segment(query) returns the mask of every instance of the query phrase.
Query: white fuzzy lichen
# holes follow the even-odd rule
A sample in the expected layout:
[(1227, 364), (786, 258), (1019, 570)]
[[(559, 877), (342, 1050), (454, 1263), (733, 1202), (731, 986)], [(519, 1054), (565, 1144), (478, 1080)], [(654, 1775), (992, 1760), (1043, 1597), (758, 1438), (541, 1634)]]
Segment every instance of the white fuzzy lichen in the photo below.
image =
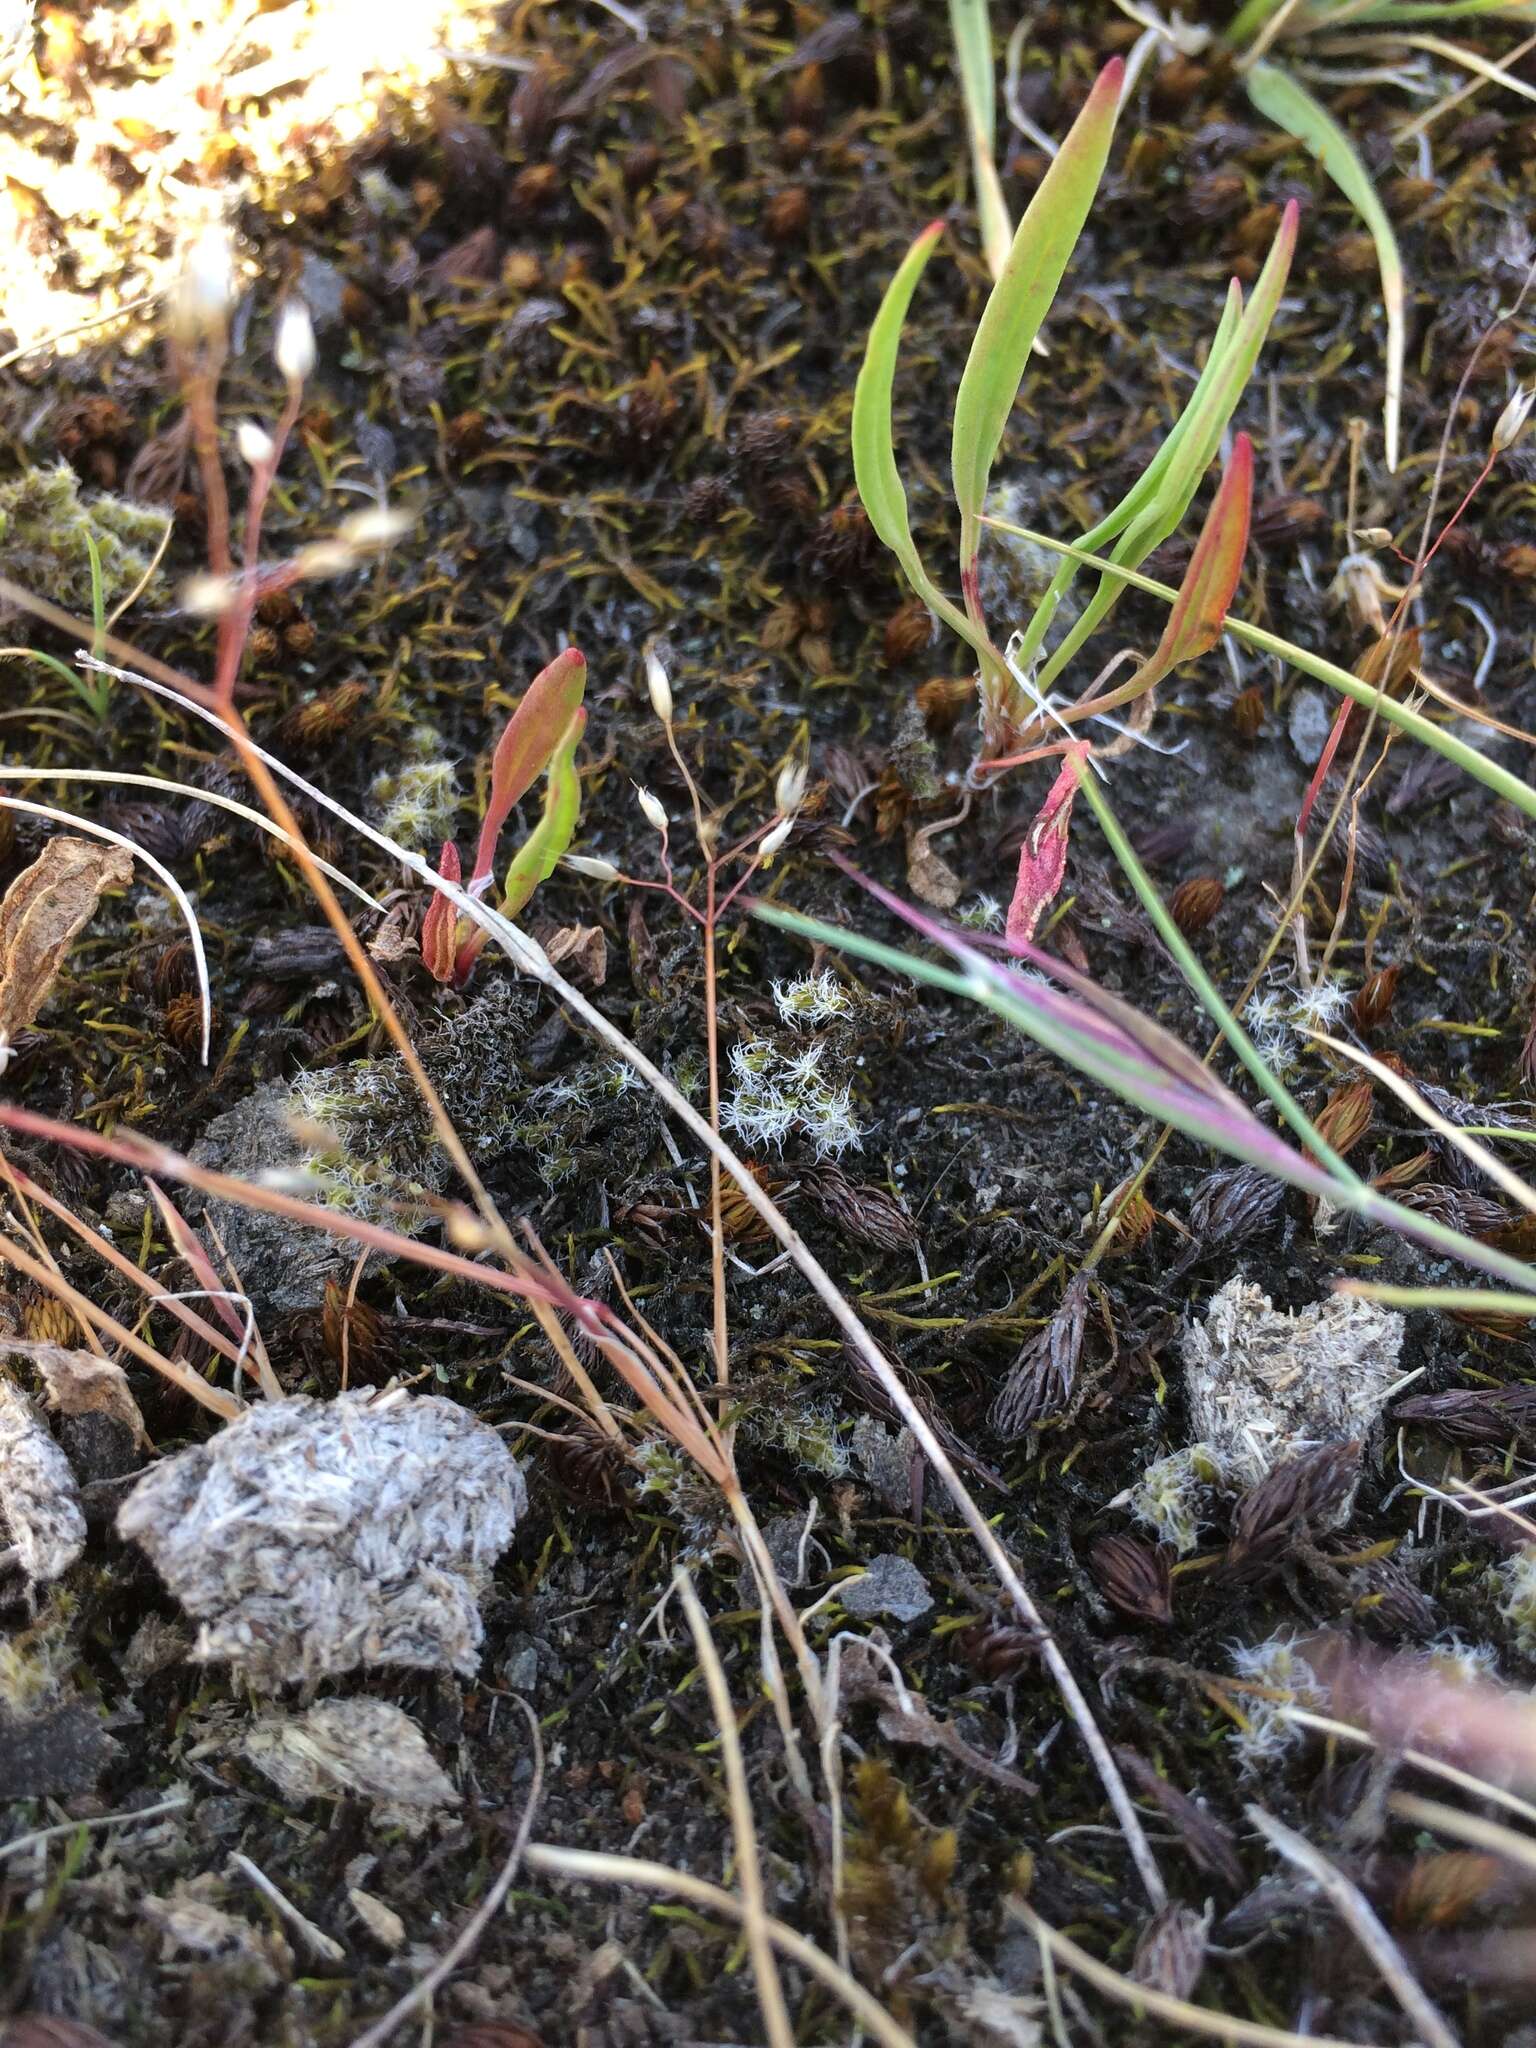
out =
[(982, 891), (957, 908), (953, 915), (954, 922), (963, 929), (987, 932), (1002, 931), (1005, 921), (1004, 907), (999, 899)]
[(1515, 1645), (1524, 1654), (1536, 1653), (1536, 1545), (1525, 1544), (1500, 1566), (1495, 1574), (1501, 1588), (1497, 1610), (1510, 1627)]
[(1498, 1655), (1491, 1644), (1468, 1641), (1452, 1631), (1426, 1645), (1425, 1655), (1434, 1677), (1447, 1686), (1475, 1686), (1499, 1682)]
[(721, 1122), (750, 1147), (780, 1149), (792, 1134), (808, 1139), (818, 1158), (836, 1158), (862, 1144), (863, 1132), (854, 1113), (850, 1087), (825, 1075), (826, 1049), (824, 1042), (814, 1042), (787, 1052), (767, 1040), (751, 1039), (733, 1046), (729, 1058), (733, 1086), (721, 1109)]
[(1352, 1000), (1351, 991), (1338, 981), (1325, 977), (1304, 990), (1287, 981), (1273, 980), (1250, 998), (1242, 1014), (1249, 1034), (1264, 1063), (1272, 1069), (1283, 1068), (1295, 1059), (1308, 1032), (1331, 1032), (1345, 1016)]
[(1280, 1696), (1244, 1692), (1238, 1703), (1244, 1720), (1232, 1736), (1242, 1770), (1252, 1772), (1299, 1742), (1303, 1733), (1285, 1712), (1288, 1705), (1319, 1710), (1328, 1704), (1329, 1693), (1297, 1646), (1297, 1638), (1283, 1631), (1255, 1645), (1233, 1645), (1229, 1654), (1232, 1669), (1240, 1679)]
[(1221, 1477), (1217, 1463), (1205, 1445), (1198, 1444), (1160, 1458), (1148, 1466), (1131, 1493), (1129, 1503), (1133, 1515), (1162, 1541), (1175, 1549), (1182, 1556), (1194, 1551), (1209, 1511), (1213, 1489)]
[(61, 1576), (79, 1557), (85, 1545), (86, 1526), (72, 1469), (29, 1399), (11, 1383), (0, 1379), (0, 1548), (8, 1539), (29, 1582), (45, 1583)]
[(367, 1665), (400, 1665), (474, 1672), (483, 1631), (477, 1600), (527, 1501), (522, 1475), (498, 1434), (444, 1398), (361, 1392), (324, 1403), (302, 1396), (255, 1406), (209, 1441), (162, 1461), (140, 1479), (118, 1513), (119, 1532), (140, 1544), (199, 1628), (193, 1659), (231, 1663), (253, 1684), (274, 1687), (293, 1680), (309, 1681)]
[(1212, 1298), (1203, 1321), (1188, 1328), (1182, 1341), (1192, 1437), (1208, 1446), (1228, 1484), (1246, 1489), (1259, 1483), (1278, 1464), (1319, 1446), (1364, 1438), (1375, 1423), (1388, 1390), (1398, 1379), (1404, 1320), (1400, 1314), (1367, 1301), (1335, 1295), (1295, 1312), (1276, 1310), (1261, 1289), (1235, 1276)]
[(375, 776), (369, 791), (375, 822), (381, 831), (413, 851), (425, 850), (435, 862), (440, 843), (453, 837), (459, 806), (459, 795), (453, 762), (444, 756), (442, 738), (428, 727), (418, 727), (407, 738), (408, 756), (399, 765)]
[(814, 1025), (847, 1015), (851, 1006), (849, 995), (830, 969), (822, 969), (816, 974), (774, 982), (772, 991), (775, 1004), (784, 1022), (800, 1025)]

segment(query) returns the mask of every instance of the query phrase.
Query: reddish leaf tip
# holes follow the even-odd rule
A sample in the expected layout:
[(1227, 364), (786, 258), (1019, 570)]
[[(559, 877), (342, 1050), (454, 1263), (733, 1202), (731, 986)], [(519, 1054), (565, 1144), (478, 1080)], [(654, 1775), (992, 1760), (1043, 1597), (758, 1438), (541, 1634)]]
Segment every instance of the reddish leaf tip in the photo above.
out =
[(1118, 55), (1109, 60), (1103, 67), (1095, 83), (1095, 92), (1106, 92), (1111, 89), (1118, 92), (1121, 88), (1126, 68), (1125, 57)]

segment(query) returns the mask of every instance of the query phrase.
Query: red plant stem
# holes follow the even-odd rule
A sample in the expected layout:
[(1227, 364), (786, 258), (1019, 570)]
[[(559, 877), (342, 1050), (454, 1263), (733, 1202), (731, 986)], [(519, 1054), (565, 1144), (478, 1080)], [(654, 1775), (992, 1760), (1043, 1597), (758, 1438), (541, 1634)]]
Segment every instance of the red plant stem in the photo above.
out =
[(261, 588), (256, 572), (265, 508), (284, 449), (299, 416), (302, 400), (302, 386), (293, 383), (288, 389), (283, 410), (274, 433), (272, 451), (252, 472), (247, 504), (244, 534), (244, 574), (233, 592), (228, 610), (220, 617), (214, 689), (215, 700), (222, 706), (232, 705), (239, 672), (244, 657)]
[[(44, 1208), (130, 1282), (148, 1295), (150, 1307), (163, 1307), (204, 1342), (232, 1363), (239, 1357), (237, 1343), (210, 1324), (186, 1302), (162, 1294), (153, 1281), (122, 1252), (0, 1154), (0, 1165), (24, 1197)], [(247, 1356), (243, 1367), (252, 1379), (261, 1379), (255, 1360)]]
[(514, 1254), (520, 1270), (510, 1274), (454, 1252), (265, 1186), (198, 1166), (169, 1147), (135, 1132), (110, 1137), (30, 1111), (15, 1103), (0, 1101), (0, 1126), (136, 1169), (147, 1176), (175, 1180), (215, 1199), (277, 1215), (343, 1240), (369, 1246), (391, 1257), (404, 1258), (488, 1288), (527, 1299), (537, 1299), (575, 1315), (585, 1328), (594, 1329), (594, 1316), (607, 1317), (611, 1314), (600, 1305), (532, 1276), (532, 1270), (521, 1254)]
[(219, 453), (216, 394), (224, 356), (223, 343), (194, 358), (173, 350), (173, 366), (186, 394), (188, 416), (203, 485), (210, 567), (216, 576), (227, 577), (232, 571), (228, 491)]

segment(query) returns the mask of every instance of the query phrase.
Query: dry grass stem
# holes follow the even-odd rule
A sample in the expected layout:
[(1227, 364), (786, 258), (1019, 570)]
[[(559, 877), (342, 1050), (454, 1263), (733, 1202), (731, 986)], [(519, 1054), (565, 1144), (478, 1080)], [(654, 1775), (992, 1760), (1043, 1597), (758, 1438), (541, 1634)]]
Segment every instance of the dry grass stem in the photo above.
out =
[(763, 2020), (771, 2048), (794, 2048), (794, 2038), (768, 1928), (760, 1855), (746, 1774), (728, 1683), (704, 1612), (686, 1570), (678, 1566), (673, 1580), (689, 1623), (719, 1733), (735, 1849), (735, 1862), (741, 1893), (741, 1907)]
[(1408, 2020), (1428, 2048), (1460, 2048), (1458, 2038), (1412, 1976), (1398, 1946), (1356, 1884), (1309, 1841), (1258, 1806), (1250, 1803), (1245, 1810), (1248, 1818), (1287, 1861), (1311, 1878), (1336, 1910), (1392, 1992)]
[[(527, 1856), (528, 1869), (548, 1875), (628, 1885), (697, 1903), (742, 1924), (746, 1916), (742, 1903), (733, 1893), (664, 1863), (538, 1843), (530, 1845)], [(783, 1957), (806, 1970), (842, 2001), (856, 2022), (887, 2048), (918, 2048), (912, 2036), (848, 1973), (801, 1934), (778, 1919), (765, 1915), (766, 1932)]]

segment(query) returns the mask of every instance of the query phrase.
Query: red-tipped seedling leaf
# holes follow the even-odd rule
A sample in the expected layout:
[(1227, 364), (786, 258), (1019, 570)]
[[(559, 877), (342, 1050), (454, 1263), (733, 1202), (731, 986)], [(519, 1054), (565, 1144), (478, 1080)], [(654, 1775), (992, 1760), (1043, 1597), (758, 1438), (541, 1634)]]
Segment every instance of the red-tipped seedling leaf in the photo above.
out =
[(1248, 540), (1251, 514), (1254, 460), (1252, 442), (1246, 433), (1239, 434), (1158, 646), (1136, 681), (1143, 688), (1151, 687), (1170, 672), (1209, 651), (1219, 639), (1239, 583)]
[(1017, 882), (1006, 920), (1005, 940), (1010, 952), (1019, 953), (1029, 946), (1044, 911), (1059, 891), (1064, 875), (1072, 807), (1079, 786), (1074, 762), (1086, 758), (1090, 750), (1085, 742), (1071, 744), (1062, 768), (1021, 845)]
[[(436, 981), (446, 984), (454, 979), (458, 910), (446, 895), (434, 891), (431, 903), (422, 921), (421, 934), (421, 952), (424, 965)], [(453, 842), (443, 842), (438, 871), (441, 878), (456, 884), (461, 880), (461, 861)]]
[(493, 758), (490, 795), (479, 838), (470, 887), (475, 890), (492, 874), (498, 837), (511, 810), (551, 761), (583, 699), (587, 670), (581, 651), (568, 647), (535, 677), (501, 735)]

